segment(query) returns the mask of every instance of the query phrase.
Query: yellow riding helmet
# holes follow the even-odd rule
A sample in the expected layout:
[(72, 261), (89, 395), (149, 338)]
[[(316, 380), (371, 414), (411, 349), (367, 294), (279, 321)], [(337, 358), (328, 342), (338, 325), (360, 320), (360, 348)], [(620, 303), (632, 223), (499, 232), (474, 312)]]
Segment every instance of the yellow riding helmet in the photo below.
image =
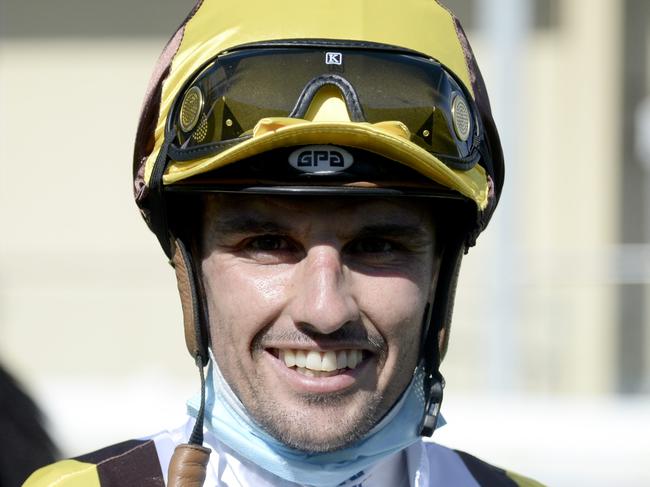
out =
[[(148, 90), (138, 130), (134, 154), (134, 180), (136, 201), (166, 251), (170, 253), (168, 229), (159, 228), (152, 188), (171, 186), (188, 179), (277, 148), (316, 144), (323, 142), (366, 150), (408, 166), (428, 179), (454, 191), (476, 204), (476, 224), (468, 236), (467, 244), (471, 245), (487, 223), (496, 205), (503, 181), (503, 157), (481, 75), (460, 23), (447, 9), (434, 0), (410, 0), (403, 2), (334, 0), (310, 2), (308, 8), (300, 1), (225, 3), (205, 0), (198, 3), (169, 42), (159, 60)], [(290, 106), (274, 113), (253, 112), (262, 115), (248, 127), (246, 136), (229, 139), (227, 148), (217, 153), (186, 153), (177, 161), (168, 153), (176, 135), (169, 127), (170, 123), (180, 125), (180, 120), (169, 120), (184, 108), (183, 116), (197, 112), (196, 133), (205, 129), (205, 116), (218, 100), (203, 93), (202, 107), (198, 107), (197, 90), (188, 93), (188, 83), (222, 56), (235, 53), (250, 45), (263, 49), (319, 48), (323, 56), (340, 53), (347, 60), (346, 48), (363, 52), (396, 52), (395, 56), (419, 56), (439, 64), (458, 86), (458, 96), (450, 111), (447, 132), (456, 135), (468, 125), (475, 125), (484, 145), (479, 162), (470, 167), (448, 165), (436, 151), (429, 151), (415, 140), (412, 127), (404, 127), (403, 120), (392, 118), (370, 121), (345, 119), (320, 121), (291, 117)], [(247, 80), (260, 85), (266, 81), (277, 92), (294, 73), (278, 66), (275, 70), (281, 76)], [(272, 61), (261, 61), (258, 73), (265, 67), (273, 71)], [(400, 116), (399, 111), (386, 110), (388, 117)], [(406, 79), (399, 88), (409, 93)], [(358, 63), (360, 71), (368, 60), (360, 59)], [(427, 130), (435, 138), (436, 125)]]
[(200, 365), (208, 362), (206, 320), (191, 253), (171, 221), (170, 212), (186, 211), (173, 207), (175, 193), (209, 191), (357, 195), (380, 194), (426, 197), (459, 202), (450, 218), (458, 231), (446, 238), (437, 285), (425, 318), (421, 357), (427, 370), (427, 404), (422, 427), (423, 435), (433, 432), (442, 395), (442, 379), (437, 369), (447, 347), (454, 293), (461, 256), (488, 223), (499, 199), (503, 182), (503, 156), (482, 76), (461, 25), (452, 13), (435, 0), (317, 0), (307, 3), (297, 0), (233, 2), (200, 0), (165, 47), (148, 88), (135, 143), (133, 172), (135, 199), (144, 217), (175, 266), (182, 300), (187, 348)]

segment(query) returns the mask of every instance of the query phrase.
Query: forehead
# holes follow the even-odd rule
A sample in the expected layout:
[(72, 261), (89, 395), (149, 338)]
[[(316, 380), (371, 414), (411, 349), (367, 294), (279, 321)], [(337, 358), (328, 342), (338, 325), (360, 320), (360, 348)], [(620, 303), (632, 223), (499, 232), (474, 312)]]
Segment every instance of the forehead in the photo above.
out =
[(410, 224), (432, 225), (432, 210), (425, 200), (403, 198), (340, 197), (242, 195), (219, 194), (207, 196), (204, 208), (204, 223), (240, 217), (252, 218), (289, 223), (304, 219), (326, 225), (338, 226), (343, 222), (350, 223), (355, 220), (380, 222), (385, 221), (397, 221)]

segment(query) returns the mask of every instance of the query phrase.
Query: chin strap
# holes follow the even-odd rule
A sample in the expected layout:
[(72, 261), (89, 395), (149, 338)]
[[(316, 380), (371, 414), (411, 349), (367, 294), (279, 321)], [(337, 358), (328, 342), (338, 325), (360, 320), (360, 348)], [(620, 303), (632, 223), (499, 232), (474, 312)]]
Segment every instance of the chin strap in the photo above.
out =
[(443, 397), (444, 379), (438, 370), (434, 377), (429, 378), (427, 403), (425, 407), (425, 413), (421, 427), (420, 435), (430, 437), (435, 430), (440, 412)]
[(194, 273), (190, 254), (181, 240), (177, 238), (172, 245), (173, 250), (171, 263), (175, 269), (183, 313), (186, 343), (189, 352), (194, 358), (200, 374), (201, 384), (201, 403), (195, 424), (187, 444), (181, 444), (176, 447), (170, 461), (168, 472), (168, 487), (202, 487), (206, 477), (206, 471), (211, 450), (203, 446), (203, 428), (205, 404), (205, 379), (204, 368), (208, 361), (207, 344), (206, 336), (202, 323), (204, 317), (201, 308), (202, 303), (198, 291), (199, 284)]
[(206, 388), (204, 369), (201, 358), (197, 356), (196, 363), (200, 373), (201, 387), (200, 406), (195, 424), (190, 437), (189, 444), (202, 445), (203, 441), (203, 428), (205, 408), (205, 386)]
[(424, 414), (420, 432), (421, 436), (431, 436), (436, 428), (443, 398), (444, 379), (439, 369), (441, 362), (446, 350), (451, 322), (455, 293), (462, 255), (465, 248), (464, 241), (461, 233), (450, 239), (442, 255), (436, 286), (432, 290), (432, 298), (425, 314), (421, 352), (425, 373), (424, 391), (426, 400)]
[[(420, 436), (431, 437), (436, 427), (443, 397), (444, 380), (439, 370), (440, 360), (440, 350), (438, 336), (439, 327), (434, 325), (433, 316), (434, 305), (428, 305), (426, 311), (423, 325), (422, 356), (421, 362), (424, 366), (425, 375), (423, 387), (424, 391), (425, 403), (424, 414), (420, 428)], [(431, 294), (436, 294), (434, 289)]]

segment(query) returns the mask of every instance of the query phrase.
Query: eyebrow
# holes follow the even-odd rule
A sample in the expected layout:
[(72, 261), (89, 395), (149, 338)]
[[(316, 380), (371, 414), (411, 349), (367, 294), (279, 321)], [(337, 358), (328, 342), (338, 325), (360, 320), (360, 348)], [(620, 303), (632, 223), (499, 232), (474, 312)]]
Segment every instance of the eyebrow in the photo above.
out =
[(397, 237), (404, 238), (417, 244), (418, 243), (423, 244), (431, 242), (433, 236), (431, 232), (427, 232), (421, 225), (397, 224), (392, 223), (380, 224), (363, 225), (357, 233), (358, 237), (374, 236)]
[[(352, 231), (348, 237), (359, 238), (375, 237), (398, 238), (417, 247), (431, 245), (434, 240), (434, 232), (427, 232), (423, 225), (417, 224), (389, 223), (377, 223), (373, 224), (362, 225), (357, 229)], [(276, 234), (289, 234), (293, 231), (291, 227), (262, 217), (258, 218), (251, 216), (234, 216), (234, 217), (216, 221), (211, 224), (211, 235), (218, 235)]]
[(278, 223), (249, 217), (236, 217), (215, 222), (211, 225), (213, 233), (222, 234), (237, 234), (260, 233), (287, 233), (291, 230), (287, 227)]

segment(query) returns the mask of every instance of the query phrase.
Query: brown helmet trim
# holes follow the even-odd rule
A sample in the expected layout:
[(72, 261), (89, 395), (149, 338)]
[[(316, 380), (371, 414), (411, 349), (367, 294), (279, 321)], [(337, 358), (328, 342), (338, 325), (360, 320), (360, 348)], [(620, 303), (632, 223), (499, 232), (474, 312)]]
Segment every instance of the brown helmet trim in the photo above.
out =
[[(133, 163), (134, 193), (136, 202), (140, 208), (147, 208), (143, 203), (147, 196), (149, 189), (144, 178), (145, 164), (147, 157), (152, 153), (155, 143), (155, 131), (159, 116), (163, 85), (169, 74), (173, 60), (178, 52), (184, 36), (186, 26), (203, 4), (203, 0), (198, 0), (190, 12), (170, 39), (158, 59), (146, 90), (143, 104), (136, 134), (136, 138), (134, 146)], [(149, 224), (149, 216), (146, 212), (141, 210), (145, 219)]]
[(487, 160), (482, 161), (489, 175), (493, 175), (491, 178), (492, 186), (490, 201), (487, 208), (483, 211), (483, 219), (479, 222), (480, 228), (477, 235), (486, 227), (495, 209), (501, 194), (504, 180), (504, 158), (499, 136), (493, 117), (487, 89), (481, 72), (466, 34), (459, 20), (455, 15), (451, 14), (454, 20), (456, 31), (464, 53), (477, 106), (487, 135), (486, 139), (488, 144), (491, 157)]
[(175, 270), (182, 309), (186, 345), (189, 353), (198, 363), (199, 359), (204, 367), (209, 360), (207, 332), (204, 328), (203, 321), (202, 301), (197, 291), (198, 283), (193, 267), (190, 254), (181, 239), (175, 239), (172, 248), (172, 257), (171, 262)]

